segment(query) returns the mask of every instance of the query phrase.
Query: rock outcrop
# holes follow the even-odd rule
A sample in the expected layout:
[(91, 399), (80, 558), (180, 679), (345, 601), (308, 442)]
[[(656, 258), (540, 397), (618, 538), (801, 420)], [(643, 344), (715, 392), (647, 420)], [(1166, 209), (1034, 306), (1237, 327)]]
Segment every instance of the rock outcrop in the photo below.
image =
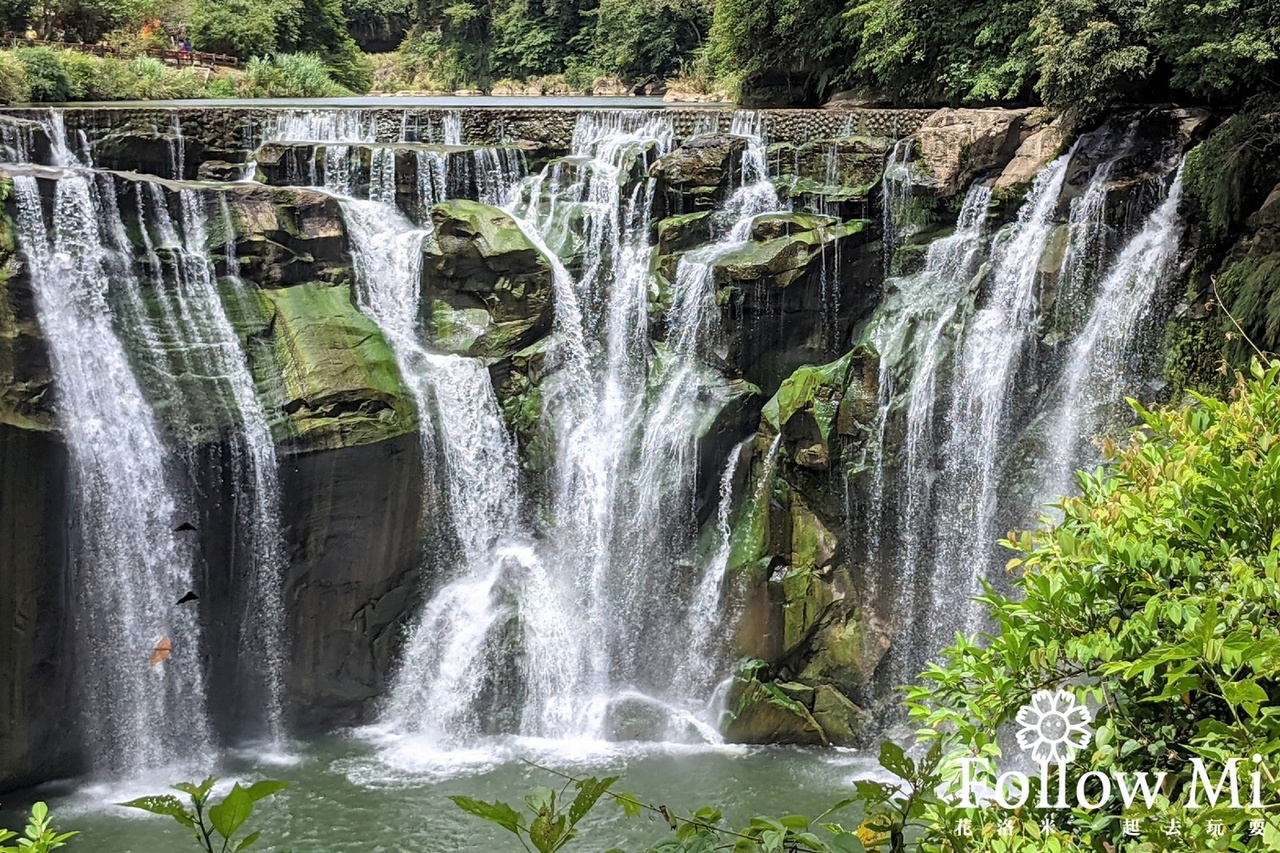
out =
[(659, 202), (662, 210), (669, 214), (691, 213), (713, 209), (724, 199), (735, 183), (741, 182), (743, 156), (748, 143), (744, 137), (724, 135), (697, 136), (660, 159), (652, 167), (651, 174), (657, 178)]
[(422, 270), (423, 303), (429, 313), (428, 330), (436, 346), (446, 351), (481, 357), (508, 357), (549, 331), (554, 283), (551, 262), (530, 241), (507, 213), (500, 209), (472, 201), (456, 200), (436, 205), (431, 211), (435, 239), (424, 247)]
[(883, 273), (876, 228), (861, 220), (842, 222), (829, 217), (801, 214), (764, 214), (753, 223), (750, 241), (713, 259), (713, 274), (719, 301), (725, 307), (728, 363), (748, 380), (770, 393), (799, 365), (820, 361), (836, 353), (851, 329), (873, 306)]
[(977, 175), (999, 171), (1013, 157), (1031, 131), (1029, 127), (1034, 110), (974, 109), (946, 109), (940, 110), (928, 119), (918, 132), (920, 154), (936, 183), (936, 192), (943, 196), (950, 196), (962, 191)]

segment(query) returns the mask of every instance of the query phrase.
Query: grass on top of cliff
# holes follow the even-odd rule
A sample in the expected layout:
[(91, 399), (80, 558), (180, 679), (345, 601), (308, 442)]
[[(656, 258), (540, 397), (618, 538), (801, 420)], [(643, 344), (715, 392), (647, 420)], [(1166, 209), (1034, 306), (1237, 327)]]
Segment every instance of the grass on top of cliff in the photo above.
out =
[(42, 47), (21, 47), (0, 52), (0, 99), (7, 103), (58, 103), (84, 101), (158, 100), (208, 98), (334, 97), (354, 94), (336, 82), (324, 60), (317, 55), (305, 53), (280, 54), (250, 59), (242, 69), (212, 69), (176, 68), (150, 56), (136, 56), (131, 59), (95, 56), (73, 50)]

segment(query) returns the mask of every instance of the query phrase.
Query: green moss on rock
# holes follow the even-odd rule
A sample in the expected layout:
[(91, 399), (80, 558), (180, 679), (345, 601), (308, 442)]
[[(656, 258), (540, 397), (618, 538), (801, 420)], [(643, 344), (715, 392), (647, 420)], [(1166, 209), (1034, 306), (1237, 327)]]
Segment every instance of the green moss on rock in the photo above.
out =
[(380, 441), (415, 430), (418, 424), (411, 399), (403, 385), (393, 352), (377, 326), (357, 308), (347, 287), (310, 283), (257, 292), (260, 307), (270, 323), (271, 351), (281, 382), (282, 408), (286, 417), (280, 439), (306, 450), (352, 446)]

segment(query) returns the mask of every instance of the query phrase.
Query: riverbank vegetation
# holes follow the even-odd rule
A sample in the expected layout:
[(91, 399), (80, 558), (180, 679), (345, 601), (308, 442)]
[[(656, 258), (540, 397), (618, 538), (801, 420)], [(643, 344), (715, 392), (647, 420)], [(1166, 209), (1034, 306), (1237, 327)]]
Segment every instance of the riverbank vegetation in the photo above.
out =
[[(545, 0), (187, 0), (16, 0), (0, 12), (0, 25), (14, 34), (109, 45), (127, 62), (144, 48), (172, 48), (188, 38), (192, 49), (272, 62), (277, 74), (222, 72), (134, 74), (149, 81), (138, 85), (117, 65), (107, 69), (117, 89), (131, 97), (163, 97), (167, 93), (246, 96), (414, 91), (554, 94), (662, 92), (669, 86), (686, 96), (725, 96), (760, 105), (815, 104), (836, 95), (868, 103), (914, 106), (1040, 104), (1089, 119), (1118, 104), (1175, 101), (1231, 106), (1261, 92), (1280, 91), (1280, 22), (1270, 4), (1238, 0), (1207, 4), (1183, 0), (1025, 0), (958, 4), (927, 0), (908, 4), (893, 0)], [(295, 54), (314, 56), (334, 84), (300, 84), (289, 71)], [(49, 100), (38, 79), (30, 88), (30, 98)], [(24, 89), (0, 89), (10, 101)]]

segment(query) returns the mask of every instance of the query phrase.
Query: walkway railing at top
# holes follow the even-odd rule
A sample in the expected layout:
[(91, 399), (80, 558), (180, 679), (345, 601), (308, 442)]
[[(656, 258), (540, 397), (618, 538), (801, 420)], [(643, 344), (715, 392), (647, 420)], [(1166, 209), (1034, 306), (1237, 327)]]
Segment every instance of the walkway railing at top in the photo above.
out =
[[(144, 50), (142, 54), (179, 66), (198, 66), (239, 67), (238, 58), (231, 55), (173, 49), (159, 49), (153, 48)], [(75, 43), (21, 38), (15, 38), (12, 43), (13, 47), (24, 46), (71, 50), (103, 57), (120, 55), (120, 51), (108, 45)]]

